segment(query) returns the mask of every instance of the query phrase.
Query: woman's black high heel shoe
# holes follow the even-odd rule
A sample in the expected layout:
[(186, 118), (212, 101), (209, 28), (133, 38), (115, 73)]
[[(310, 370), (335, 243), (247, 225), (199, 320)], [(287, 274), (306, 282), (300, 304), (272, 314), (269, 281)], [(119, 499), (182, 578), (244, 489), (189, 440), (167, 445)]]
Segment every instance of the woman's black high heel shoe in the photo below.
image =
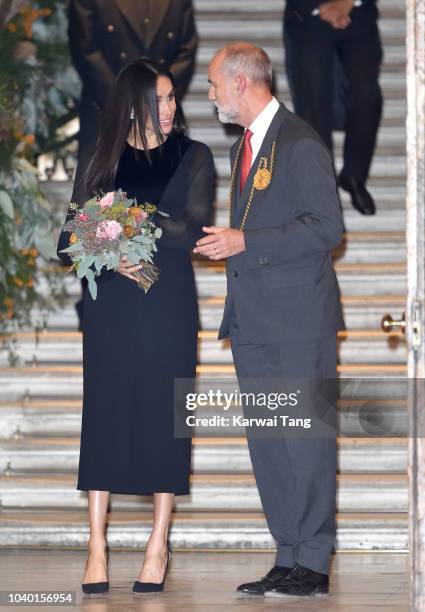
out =
[[(82, 589), (85, 594), (98, 594), (105, 593), (109, 591), (109, 581), (104, 582), (84, 583), (82, 585)], [(107, 561), (107, 565), (109, 560), (109, 548), (107, 545), (106, 549)]]
[(135, 581), (133, 587), (133, 592), (138, 593), (145, 593), (160, 592), (164, 590), (165, 578), (168, 569), (171, 563), (171, 559), (172, 557), (171, 552), (168, 548), (167, 555), (167, 562), (164, 575), (163, 581), (160, 583), (153, 583), (147, 582)]

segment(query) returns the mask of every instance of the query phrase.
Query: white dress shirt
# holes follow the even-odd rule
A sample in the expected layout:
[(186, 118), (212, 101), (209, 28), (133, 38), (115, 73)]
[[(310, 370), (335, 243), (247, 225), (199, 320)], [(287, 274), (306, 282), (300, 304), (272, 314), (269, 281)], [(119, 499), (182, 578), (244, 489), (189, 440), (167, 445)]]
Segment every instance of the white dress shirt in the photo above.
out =
[(251, 139), (252, 155), (252, 160), (251, 167), (254, 162), (258, 154), (266, 134), (275, 115), (279, 109), (280, 105), (276, 98), (274, 96), (271, 100), (256, 118), (249, 127), (253, 135)]

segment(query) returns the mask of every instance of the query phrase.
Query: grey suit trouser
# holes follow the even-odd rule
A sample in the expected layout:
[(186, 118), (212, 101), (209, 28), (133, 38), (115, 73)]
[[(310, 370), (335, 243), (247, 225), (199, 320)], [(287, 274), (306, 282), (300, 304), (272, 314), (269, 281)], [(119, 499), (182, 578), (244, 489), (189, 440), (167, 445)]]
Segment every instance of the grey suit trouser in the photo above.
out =
[[(312, 436), (261, 437), (248, 436), (248, 445), (254, 473), (268, 527), (277, 544), (276, 565), (290, 567), (296, 563), (321, 573), (328, 574), (330, 559), (335, 542), (336, 525), (335, 518), (336, 476), (336, 434), (316, 438)], [(295, 378), (320, 377), (336, 379), (336, 335), (267, 344), (252, 344), (242, 335), (232, 307), (230, 321), (230, 337), (234, 362), (238, 379), (291, 377)], [(332, 402), (331, 410), (337, 409)]]

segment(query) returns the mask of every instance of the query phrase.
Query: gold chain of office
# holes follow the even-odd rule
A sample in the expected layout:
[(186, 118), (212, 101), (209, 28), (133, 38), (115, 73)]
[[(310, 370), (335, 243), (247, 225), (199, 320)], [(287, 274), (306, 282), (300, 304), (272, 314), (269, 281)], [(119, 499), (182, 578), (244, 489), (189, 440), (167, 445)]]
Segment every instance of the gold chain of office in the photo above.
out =
[[(269, 163), (267, 157), (262, 156), (259, 161), (256, 173), (254, 177), (253, 183), (244, 214), (239, 230), (243, 230), (251, 205), (255, 190), (262, 190), (267, 188), (271, 180), (274, 166), (276, 141), (274, 141), (272, 145), (270, 163), (270, 168), (268, 167)], [(232, 227), (232, 217), (233, 199), (235, 187), (235, 183), (240, 155), (244, 142), (244, 138), (242, 138), (238, 148), (235, 161), (232, 169), (230, 187), (229, 202), (228, 206), (229, 210), (229, 227)]]

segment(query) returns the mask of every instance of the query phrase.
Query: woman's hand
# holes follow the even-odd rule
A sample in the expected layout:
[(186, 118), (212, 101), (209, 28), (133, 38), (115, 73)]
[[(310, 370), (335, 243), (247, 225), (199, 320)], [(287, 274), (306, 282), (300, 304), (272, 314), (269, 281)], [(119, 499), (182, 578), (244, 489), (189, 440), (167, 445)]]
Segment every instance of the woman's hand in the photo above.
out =
[(137, 282), (139, 280), (132, 274), (136, 271), (143, 267), (140, 265), (136, 265), (129, 262), (126, 256), (122, 256), (119, 263), (118, 268), (117, 266), (116, 271), (130, 279)]

